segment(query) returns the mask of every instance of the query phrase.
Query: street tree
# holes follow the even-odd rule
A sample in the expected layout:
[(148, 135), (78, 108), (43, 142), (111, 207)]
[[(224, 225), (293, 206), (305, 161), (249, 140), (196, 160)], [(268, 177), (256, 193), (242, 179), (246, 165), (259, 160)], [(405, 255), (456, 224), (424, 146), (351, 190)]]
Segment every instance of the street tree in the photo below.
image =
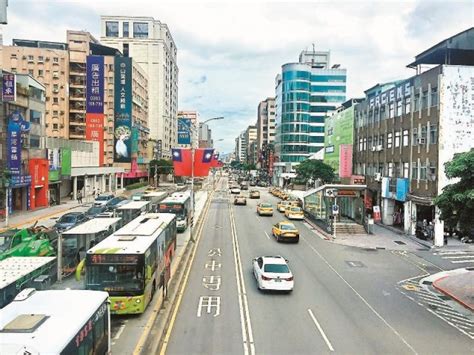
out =
[(445, 174), (450, 179), (457, 179), (457, 182), (450, 184), (443, 188), (443, 192), (435, 199), (435, 203), (441, 211), (441, 219), (451, 228), (459, 227), (462, 232), (470, 232), (474, 227), (474, 148), (468, 152), (460, 153), (454, 155), (453, 159), (445, 164)]
[(319, 160), (307, 159), (299, 164), (296, 168), (296, 172), (299, 180), (306, 182), (311, 179), (314, 181), (320, 179), (322, 183), (326, 184), (334, 181), (335, 177), (334, 171), (332, 167), (326, 164)]
[(156, 186), (158, 186), (161, 174), (168, 174), (172, 173), (173, 169), (173, 164), (171, 160), (163, 159), (157, 159), (159, 160), (154, 160), (150, 161), (150, 175), (153, 177), (157, 176), (156, 177), (157, 181), (156, 182)]

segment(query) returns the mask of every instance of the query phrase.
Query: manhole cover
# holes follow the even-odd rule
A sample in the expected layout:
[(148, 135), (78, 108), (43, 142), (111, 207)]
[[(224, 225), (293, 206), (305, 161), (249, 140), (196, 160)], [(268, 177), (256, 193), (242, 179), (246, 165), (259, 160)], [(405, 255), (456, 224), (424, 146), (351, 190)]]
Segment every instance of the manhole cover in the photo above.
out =
[(402, 245), (406, 245), (406, 243), (402, 241), (396, 240), (397, 241), (393, 241), (397, 244)]
[(431, 285), (432, 283), (432, 281), (431, 281), (426, 280), (422, 282), (422, 284), (427, 285)]
[(366, 266), (361, 262), (359, 261), (344, 261), (351, 267), (358, 268), (362, 268)]
[(407, 290), (410, 291), (417, 291), (418, 289), (419, 288), (413, 285), (403, 285), (402, 287)]

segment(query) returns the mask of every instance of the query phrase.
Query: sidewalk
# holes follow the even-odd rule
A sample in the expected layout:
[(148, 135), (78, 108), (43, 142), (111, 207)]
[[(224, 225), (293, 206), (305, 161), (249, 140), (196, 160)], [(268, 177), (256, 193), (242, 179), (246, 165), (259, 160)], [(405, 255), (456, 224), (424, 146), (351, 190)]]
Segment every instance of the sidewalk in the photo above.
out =
[(474, 270), (469, 268), (465, 268), (463, 269), (458, 269), (439, 273), (431, 276), (432, 286), (436, 289), (455, 300), (469, 310), (474, 311)]

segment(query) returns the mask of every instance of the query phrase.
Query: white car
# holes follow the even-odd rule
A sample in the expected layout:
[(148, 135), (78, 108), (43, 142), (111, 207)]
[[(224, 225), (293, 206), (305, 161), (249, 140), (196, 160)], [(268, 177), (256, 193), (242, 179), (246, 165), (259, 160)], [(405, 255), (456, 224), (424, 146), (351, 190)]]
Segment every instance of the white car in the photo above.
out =
[(273, 290), (291, 292), (294, 287), (294, 277), (288, 265), (288, 261), (284, 258), (280, 256), (262, 256), (253, 259), (253, 272), (257, 282), (258, 288), (261, 290)]
[(232, 187), (231, 190), (231, 194), (240, 194), (241, 190), (239, 187)]

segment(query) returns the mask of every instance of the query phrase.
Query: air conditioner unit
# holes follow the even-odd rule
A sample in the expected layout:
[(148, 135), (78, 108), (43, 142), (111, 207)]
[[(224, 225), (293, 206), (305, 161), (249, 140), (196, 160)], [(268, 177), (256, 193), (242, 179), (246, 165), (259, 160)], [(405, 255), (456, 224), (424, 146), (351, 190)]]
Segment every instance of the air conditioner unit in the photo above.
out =
[(371, 151), (374, 151), (372, 152), (376, 151), (376, 146), (372, 146), (371, 149)]
[(383, 150), (383, 146), (381, 145), (377, 145), (376, 150), (377, 151), (382, 151)]
[(418, 144), (423, 145), (426, 143), (426, 138), (418, 138)]
[(374, 177), (374, 180), (380, 182), (382, 179), (381, 173), (376, 173)]

